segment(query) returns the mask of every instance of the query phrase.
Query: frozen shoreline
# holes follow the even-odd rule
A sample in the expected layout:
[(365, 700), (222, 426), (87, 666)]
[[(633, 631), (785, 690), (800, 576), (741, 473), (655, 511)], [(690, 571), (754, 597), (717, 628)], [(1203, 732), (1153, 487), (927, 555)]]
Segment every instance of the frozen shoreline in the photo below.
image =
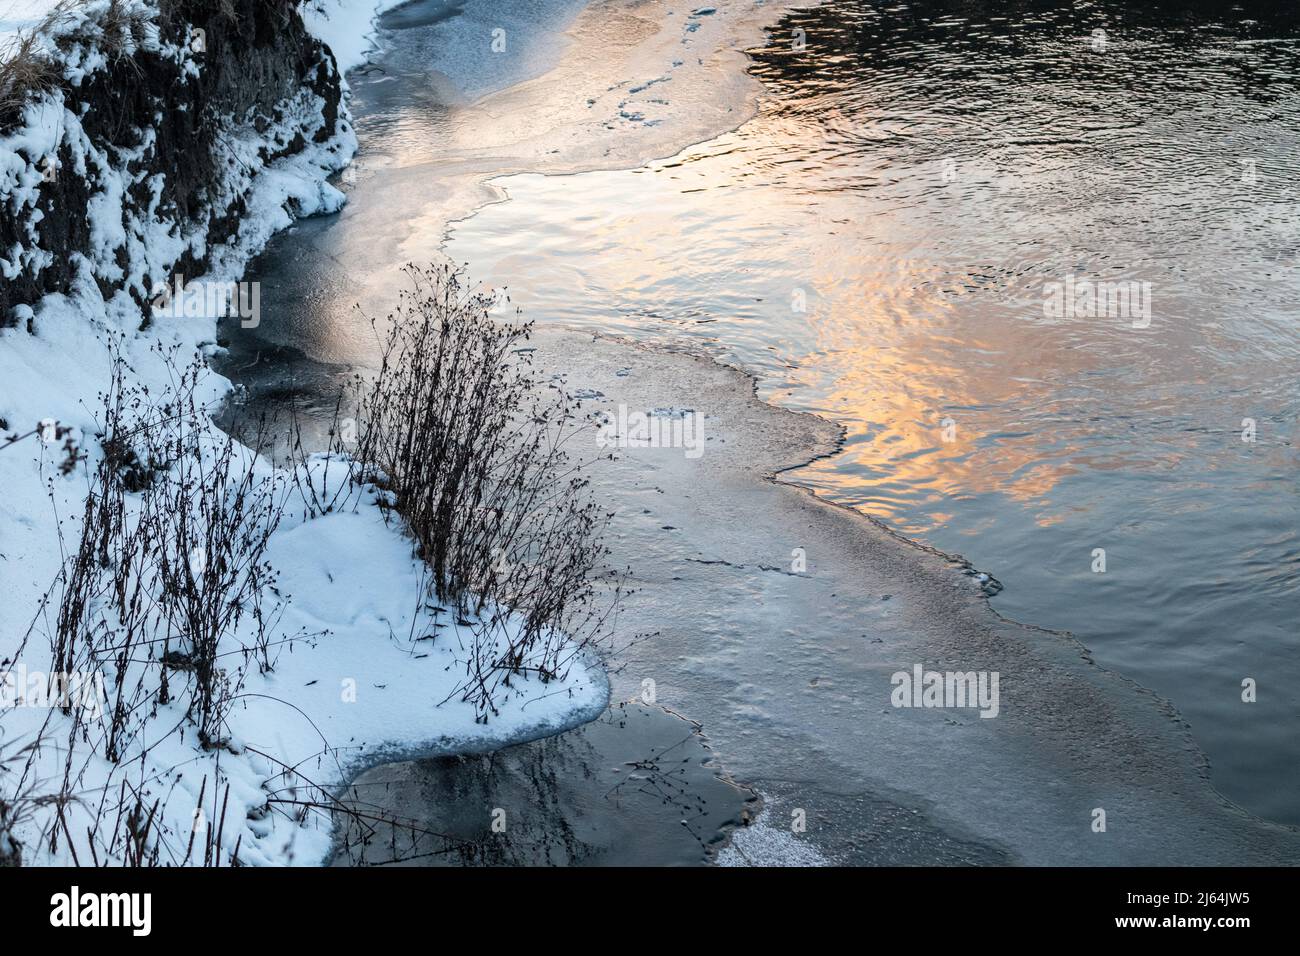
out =
[[(728, 772), (780, 810), (805, 807), (810, 822), (801, 847), (837, 862), (968, 862), (998, 858), (1031, 865), (1294, 864), (1300, 860), (1300, 832), (1252, 816), (1213, 790), (1202, 754), (1172, 705), (1143, 687), (1096, 664), (1073, 636), (1008, 621), (992, 609), (985, 590), (960, 561), (893, 535), (868, 517), (782, 480), (781, 474), (838, 448), (839, 429), (826, 421), (769, 405), (756, 397), (753, 376), (705, 358), (572, 331), (543, 329), (535, 358), (575, 389), (590, 390), (595, 409), (692, 408), (704, 420), (705, 454), (693, 459), (678, 448), (625, 447), (595, 470), (595, 484), (617, 510), (615, 557), (635, 563), (637, 592), (624, 610), (630, 628), (661, 631), (653, 646), (613, 679), (615, 698), (635, 693), (650, 678), (663, 704), (701, 721)], [(1001, 707), (995, 719), (981, 719), (977, 709), (896, 708), (890, 676), (919, 664), (929, 669), (1001, 673)], [(795, 547), (805, 550), (806, 570), (790, 570)], [(1107, 831), (1092, 830), (1096, 808), (1107, 811)], [(759, 818), (782, 835), (788, 823)], [(850, 794), (855, 809), (835, 809)]]

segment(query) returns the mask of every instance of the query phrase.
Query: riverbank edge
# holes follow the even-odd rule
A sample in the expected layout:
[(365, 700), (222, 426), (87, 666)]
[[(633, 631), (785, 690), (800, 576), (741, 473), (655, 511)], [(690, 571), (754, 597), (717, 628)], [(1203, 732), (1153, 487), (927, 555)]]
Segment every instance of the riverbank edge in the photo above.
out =
[[(1, 456), (0, 587), (11, 600), (0, 614), (6, 682), (18, 667), (48, 671), (32, 616), (61, 578), (60, 515), (80, 515), (87, 478), (100, 458), (97, 390), (109, 385), (114, 341), (125, 357), (126, 385), (160, 397), (175, 383), (171, 355), (216, 354), (216, 330), (251, 259), (297, 219), (339, 211), (346, 199), (327, 179), (350, 161), (356, 147), (343, 81), (330, 47), (307, 30), (295, 4), (237, 0), (228, 13), (200, 5), (201, 17), (188, 20), (183, 1), (165, 11), (150, 0), (135, 0), (121, 35), (107, 36), (111, 25), (88, 14), (46, 38), (63, 81), (49, 94), (33, 98), (0, 137), (0, 195), (7, 207), (0, 236), (5, 281), (0, 306), (0, 446), (12, 433), (13, 445)], [(141, 773), (153, 787), (184, 765), (154, 808), (154, 832), (192, 865), (185, 836), (205, 799), (226, 788), (215, 855), (255, 866), (323, 863), (329, 834), (276, 816), (273, 782), (296, 779), (241, 742), (270, 734), (286, 743), (280, 768), (297, 767), (320, 721), (332, 732), (323, 752), (335, 761), (307, 789), (341, 786), (355, 769), (405, 754), (485, 749), (556, 733), (599, 715), (609, 703), (605, 670), (586, 654), (547, 687), (525, 680), (491, 724), (482, 726), (459, 700), (427, 716), (428, 697), (452, 696), (439, 667), (406, 665), (403, 670), (426, 674), (423, 686), (402, 673), (391, 682), (408, 696), (381, 720), (356, 708), (339, 710), (338, 688), (322, 697), (290, 683), (323, 632), (335, 645), (315, 656), (316, 666), (354, 676), (383, 659), (400, 666), (405, 653), (383, 643), (370, 654), (355, 639), (356, 614), (383, 603), (378, 622), (411, 616), (409, 593), (392, 601), (392, 580), (413, 581), (409, 542), (364, 495), (357, 512), (283, 524), (275, 537), (281, 558), (322, 556), (331, 587), (340, 568), (363, 582), (368, 568), (349, 558), (359, 550), (403, 571), (348, 607), (333, 601), (296, 639), (311, 649), (290, 656), (244, 699), (228, 746), (197, 754), (184, 737), (170, 741)], [(43, 747), (65, 730), (55, 713), (34, 705), (5, 709), (4, 745), (33, 741), (37, 747), (15, 794), (1, 793), (0, 810), (37, 801), (16, 823), (0, 817), (0, 858), (19, 864), (68, 865), (100, 856), (71, 844), (98, 819), (90, 802), (59, 806), (68, 840), (51, 840), (53, 804), (39, 787), (61, 776), (56, 749)], [(225, 300), (200, 296), (197, 312), (159, 312), (157, 294), (179, 277), (227, 292)], [(80, 791), (106, 790), (116, 767), (90, 746), (76, 748)], [(230, 396), (230, 382), (208, 368), (198, 388), (210, 437), (217, 438), (210, 413)], [(391, 0), (364, 0), (330, 25), (332, 31), (370, 23)], [(288, 704), (311, 728), (287, 728), (265, 708)], [(59, 445), (42, 444), (43, 426), (23, 436), (30, 424), (54, 422)], [(54, 478), (65, 436), (78, 458)], [(270, 700), (250, 718), (247, 698)]]

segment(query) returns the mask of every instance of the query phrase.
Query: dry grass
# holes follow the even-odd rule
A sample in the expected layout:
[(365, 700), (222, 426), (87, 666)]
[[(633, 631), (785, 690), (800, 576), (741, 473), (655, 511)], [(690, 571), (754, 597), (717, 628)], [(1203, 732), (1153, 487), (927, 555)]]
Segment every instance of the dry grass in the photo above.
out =
[[(88, 491), (77, 537), (66, 541), (60, 521), (57, 546), (65, 562), (13, 658), (0, 661), (0, 682), (32, 638), (43, 634), (50, 642), (51, 673), (103, 675), (102, 708), (91, 711), (70, 698), (52, 706), (36, 742), (6, 748), (0, 725), (0, 864), (24, 862), (14, 833), (39, 817), (43, 825), (29, 849), (56, 855), (63, 844), (77, 864), (111, 862), (134, 866), (186, 863), (215, 866), (238, 859), (238, 846), (229, 855), (220, 850), (225, 798), (202, 810), (212, 821), (213, 833), (170, 832), (158, 811), (171, 772), (145, 774), (146, 757), (165, 740), (193, 728), (203, 749), (226, 748), (225, 723), (250, 663), (268, 671), (274, 662), (269, 635), (277, 628), (281, 603), (268, 594), (276, 578), (264, 555), (283, 511), (288, 486), (274, 475), (264, 475), (233, 438), (207, 437), (207, 413), (195, 393), (206, 368), (200, 355), (181, 365), (164, 349), (171, 382), (156, 394), (133, 382), (116, 340), (109, 340), (113, 372), (96, 417), (103, 456), (87, 473)], [(34, 755), (55, 744), (56, 712), (67, 717), (63, 779), (35, 780)], [(90, 795), (83, 783), (92, 761), (101, 758), (113, 765), (105, 785)], [(89, 827), (71, 827), (65, 809), (76, 802), (91, 816)], [(180, 714), (161, 710), (173, 700), (183, 705)], [(78, 845), (94, 859), (75, 861)], [(235, 636), (252, 634), (249, 645)]]
[[(62, 74), (58, 51), (79, 43), (93, 43), (113, 60), (128, 60), (140, 49), (151, 28), (168, 32), (185, 16), (188, 5), (181, 0), (153, 0), (152, 7), (142, 8), (137, 0), (60, 0), (41, 20), (0, 45), (0, 124), (8, 124), (16, 119), (25, 105), (51, 93), (61, 86)], [(207, 17), (236, 21), (240, 18), (239, 0), (208, 0)], [(300, 6), (301, 0), (258, 0), (289, 11)], [(87, 7), (102, 7), (93, 18), (87, 17)]]
[[(168, 807), (178, 768), (145, 769), (162, 742), (195, 733), (202, 748), (220, 752), (230, 747), (227, 717), (242, 697), (246, 668), (272, 669), (279, 649), (299, 639), (278, 627), (282, 604), (266, 554), (293, 486), (311, 517), (339, 510), (376, 482), (430, 569), (428, 594), (411, 595), (423, 607), (443, 601), (463, 631), (458, 659), (465, 671), (451, 695), (471, 703), (485, 723), (523, 674), (547, 682), (563, 678), (580, 653), (608, 646), (624, 581), (606, 562), (604, 532), (609, 516), (593, 499), (581, 462), (566, 451), (591, 423), (565, 391), (531, 367), (527, 323), (494, 320), (495, 298), (470, 289), (449, 269), (411, 269), (402, 305), (383, 327), (383, 364), (374, 379), (360, 382), (356, 445), (335, 440), (331, 457), (346, 471), (333, 480), (295, 480), (265, 470), (232, 439), (210, 434), (200, 396), (201, 356), (183, 364), (174, 350), (162, 350), (170, 371), (166, 386), (150, 390), (135, 382), (115, 340), (109, 340), (113, 373), (96, 411), (96, 437), (104, 453), (86, 470), (87, 492), (76, 534), (65, 538), (61, 519), (56, 545), (65, 560), (11, 661), (19, 660), (30, 639), (48, 639), (52, 673), (103, 675), (103, 709), (55, 704), (34, 743), (0, 749), (0, 865), (70, 855), (78, 865), (237, 865), (240, 845), (223, 840), (228, 792), (217, 775), (197, 800), (208, 830), (179, 829)], [(363, 843), (382, 833), (432, 835), (377, 808), (336, 797), (331, 787), (304, 775), (310, 760), (289, 765), (244, 743), (246, 749), (280, 770), (265, 782), (266, 804), (257, 811), (303, 824), (317, 817)], [(34, 779), (35, 756), (47, 747), (64, 752), (62, 778)], [(434, 833), (443, 852), (456, 852), (457, 841)], [(338, 753), (327, 745), (318, 758), (338, 762)], [(101, 757), (108, 765), (106, 778), (89, 782), (97, 773)], [(246, 447), (266, 447), (266, 435), (258, 433)], [(20, 847), (15, 830), (31, 838)]]
[(0, 50), (0, 121), (17, 113), (25, 103), (49, 94), (58, 86), (61, 72), (47, 54), (39, 32), (23, 32)]
[(545, 682), (563, 677), (582, 650), (604, 644), (623, 577), (605, 565), (604, 531), (610, 516), (592, 497), (582, 461), (572, 460), (567, 449), (592, 424), (575, 400), (531, 368), (528, 322), (498, 322), (490, 316), (497, 299), (464, 286), (461, 275), (446, 267), (405, 268), (410, 285), (381, 335), (382, 366), (357, 401), (359, 434), (355, 456), (364, 477), (378, 476), (431, 572), (431, 597), (453, 609), (459, 619), (476, 619), (465, 679), (458, 690), (486, 721), (515, 676), (528, 671)]

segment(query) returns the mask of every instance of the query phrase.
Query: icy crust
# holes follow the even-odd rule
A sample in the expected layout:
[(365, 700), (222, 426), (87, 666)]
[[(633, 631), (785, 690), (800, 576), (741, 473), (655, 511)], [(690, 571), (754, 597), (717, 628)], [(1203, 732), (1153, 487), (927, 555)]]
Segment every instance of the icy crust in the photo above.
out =
[[(159, 804), (153, 830), (169, 847), (160, 862), (181, 863), (202, 792), (208, 820), (216, 830), (214, 793), (230, 791), (219, 842), (225, 864), (237, 845), (240, 863), (268, 865), (319, 864), (330, 852), (331, 828), (327, 812), (298, 813), (298, 803), (316, 801), (367, 765), (392, 757), (488, 749), (564, 730), (596, 717), (607, 705), (609, 686), (599, 662), (575, 657), (567, 673), (547, 683), (520, 675), (487, 723), (457, 694), (470, 630), (421, 600), (426, 572), (397, 526), (368, 492), (351, 508), (311, 518), (293, 503), (275, 532), (268, 551), (283, 608), (270, 672), (246, 664), (225, 747), (203, 750), (185, 718), (186, 698), (178, 694), (161, 707), (116, 766), (73, 737), (72, 762), (81, 766), (60, 839), (50, 844), (56, 807), (45, 803), (13, 828), (26, 864), (118, 863), (81, 839), (106, 794), (127, 781)], [(128, 197), (148, 178), (137, 171), (154, 138), (147, 130), (132, 151), (97, 148), (59, 96), (27, 108), (22, 128), (0, 140), (0, 191), (6, 216), (26, 217), (30, 242), (0, 252), (3, 273), (48, 267), (50, 257), (34, 246), (40, 159), (65, 146), (74, 169), (89, 185), (90, 255), (72, 254), (67, 290), (15, 309), (16, 326), (0, 330), (0, 439), (55, 419), (87, 457), (67, 474), (61, 473), (62, 445), (30, 438), (0, 452), (0, 673), (52, 671), (48, 639), (57, 605), (61, 547), (76, 547), (89, 477), (102, 457), (96, 415), (111, 374), (110, 341), (120, 342), (132, 381), (161, 396), (176, 372), (165, 356), (215, 350), (216, 316), (145, 319), (138, 297), (167, 280), (171, 267), (185, 251), (211, 265), (208, 280), (233, 281), (273, 234), (299, 217), (337, 211), (345, 200), (326, 180), (356, 149), (350, 123), (341, 117), (333, 136), (314, 142), (322, 122), (319, 97), (305, 89), (284, 111), (282, 123), (262, 132), (232, 116), (224, 138), (232, 160), (211, 192), (215, 204), (244, 204), (236, 233), (207, 247), (199, 231), (185, 232), (150, 203), (138, 208)], [(14, 706), (8, 697), (0, 708), (0, 750), (30, 743), (44, 730), (45, 741), (27, 778), (38, 797), (58, 787), (68, 760), (70, 718), (47, 707)], [(207, 371), (197, 394), (209, 412), (219, 407), (231, 389), (228, 380)], [(246, 625), (223, 638), (222, 652), (237, 660), (251, 639)], [(317, 459), (302, 466), (323, 482), (343, 473), (341, 465)], [(225, 438), (204, 414), (202, 445), (214, 450)], [(71, 70), (95, 70), (95, 55), (84, 50), (69, 60)], [(256, 468), (287, 487), (291, 476), (260, 460)], [(290, 142), (307, 144), (291, 155), (268, 161)], [(157, 681), (161, 668), (142, 662), (148, 680)], [(8, 794), (13, 778), (0, 772), (0, 793)], [(42, 599), (52, 593), (56, 604), (42, 611)]]

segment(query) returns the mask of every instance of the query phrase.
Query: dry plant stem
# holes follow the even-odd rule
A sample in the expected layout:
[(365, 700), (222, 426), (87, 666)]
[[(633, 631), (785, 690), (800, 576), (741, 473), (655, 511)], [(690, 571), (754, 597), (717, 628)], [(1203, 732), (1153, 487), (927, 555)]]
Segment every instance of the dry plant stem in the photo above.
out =
[(415, 542), (416, 552), (431, 568), (431, 597), (453, 608), (459, 626), (472, 629), (464, 680), (455, 693), (476, 706), (482, 721), (498, 711), (498, 701), (513, 675), (529, 672), (545, 682), (565, 674), (578, 653), (605, 640), (609, 614), (597, 607), (618, 595), (622, 578), (606, 567), (603, 534), (610, 516), (594, 502), (579, 462), (572, 461), (565, 445), (592, 425), (577, 401), (533, 371), (527, 343), (532, 325), (518, 320), (500, 322), (491, 317), (498, 298), (466, 287), (459, 274), (445, 267), (408, 267), (409, 285), (385, 325), (371, 321), (381, 342), (381, 365), (372, 382), (362, 384), (358, 401), (359, 434), (356, 455), (360, 477), (374, 479), (387, 493)]

